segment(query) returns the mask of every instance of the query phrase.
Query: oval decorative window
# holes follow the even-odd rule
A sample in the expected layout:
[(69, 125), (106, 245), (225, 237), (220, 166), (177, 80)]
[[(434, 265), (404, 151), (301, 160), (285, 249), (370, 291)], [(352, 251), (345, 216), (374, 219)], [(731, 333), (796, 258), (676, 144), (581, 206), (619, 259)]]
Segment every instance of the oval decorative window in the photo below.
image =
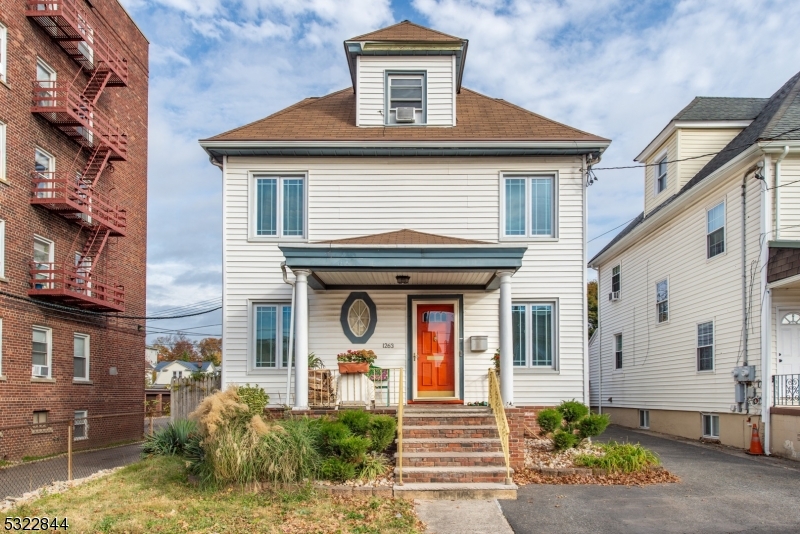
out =
[(795, 325), (800, 324), (800, 314), (793, 313), (785, 315), (782, 321), (782, 324), (787, 325)]
[(353, 292), (348, 297), (343, 304), (341, 309), (340, 320), (343, 332), (352, 343), (361, 344), (366, 343), (373, 333), (377, 322), (376, 306), (366, 292)]

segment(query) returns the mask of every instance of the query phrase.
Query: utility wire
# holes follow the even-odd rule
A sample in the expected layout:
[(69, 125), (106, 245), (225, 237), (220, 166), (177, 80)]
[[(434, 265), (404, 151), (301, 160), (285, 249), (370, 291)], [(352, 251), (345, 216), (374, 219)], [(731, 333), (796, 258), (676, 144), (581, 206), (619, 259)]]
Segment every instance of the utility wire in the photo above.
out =
[(616, 227), (609, 230), (587, 241), (587, 243), (590, 243), (595, 240), (623, 226), (628, 224), (637, 218), (635, 217), (621, 224)]

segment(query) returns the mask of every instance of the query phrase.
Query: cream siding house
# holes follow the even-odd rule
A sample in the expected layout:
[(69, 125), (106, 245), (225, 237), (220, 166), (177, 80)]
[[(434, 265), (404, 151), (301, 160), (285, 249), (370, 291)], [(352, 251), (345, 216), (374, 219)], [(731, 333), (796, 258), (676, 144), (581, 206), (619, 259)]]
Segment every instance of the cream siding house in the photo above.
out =
[[(599, 272), (599, 328), (590, 345), (591, 405), (612, 415), (613, 422), (693, 438), (713, 439), (734, 446), (749, 447), (753, 425), (757, 425), (772, 453), (790, 455), (799, 445), (798, 438), (797, 383), (800, 372), (800, 326), (792, 320), (800, 311), (800, 233), (790, 233), (800, 208), (799, 185), (791, 177), (800, 162), (800, 124), (798, 120), (800, 76), (795, 76), (769, 99), (695, 98), (636, 159), (645, 166), (645, 211), (588, 263)], [(738, 397), (732, 371), (745, 364), (755, 367), (755, 377), (740, 386)]]
[[(487, 400), (488, 372), (496, 348), (501, 352), (501, 385), (505, 404), (521, 406), (554, 405), (565, 399), (588, 399), (585, 284), (586, 202), (584, 168), (598, 159), (610, 142), (460, 86), (468, 41), (405, 22), (344, 42), (353, 87), (318, 98), (310, 98), (256, 122), (200, 142), (222, 172), (224, 224), (223, 384), (260, 384), (270, 395), (270, 404), (306, 409), (316, 403), (310, 396), (306, 355), (313, 352), (329, 370), (336, 370), (336, 355), (349, 349), (372, 349), (378, 356), (377, 367), (404, 371), (406, 402), (464, 403)], [(287, 370), (291, 343), (297, 356), (294, 371)]]

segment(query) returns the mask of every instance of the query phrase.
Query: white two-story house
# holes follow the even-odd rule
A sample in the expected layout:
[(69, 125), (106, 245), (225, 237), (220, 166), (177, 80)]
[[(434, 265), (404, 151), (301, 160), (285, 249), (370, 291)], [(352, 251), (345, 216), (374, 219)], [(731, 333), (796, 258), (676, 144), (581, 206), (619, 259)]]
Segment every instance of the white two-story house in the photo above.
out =
[[(405, 370), (405, 401), (462, 403), (487, 400), (487, 372), (496, 349), (500, 348), (502, 393), (505, 404), (523, 406), (554, 405), (564, 399), (588, 399), (585, 275), (586, 196), (584, 168), (598, 160), (610, 141), (462, 87), (468, 41), (406, 22), (344, 41), (352, 86), (322, 97), (310, 97), (265, 118), (201, 141), (213, 163), (222, 169), (224, 224), (223, 384), (258, 384), (270, 394), (270, 404), (309, 407), (307, 354), (314, 353), (330, 369), (336, 369), (336, 355), (349, 349), (373, 349), (380, 368)], [(290, 343), (297, 357), (294, 371), (287, 370)], [(292, 388), (287, 399), (287, 376)]]
[[(797, 384), (800, 377), (800, 99), (800, 73), (769, 98), (697, 98), (684, 108), (635, 159), (644, 166), (644, 211), (589, 262), (599, 273), (599, 327), (590, 344), (592, 406), (610, 414), (615, 423), (693, 438), (704, 438), (739, 447), (750, 447), (753, 425), (757, 426), (767, 452), (796, 458), (800, 447), (800, 403)], [(756, 374), (735, 380), (732, 371), (749, 365)]]

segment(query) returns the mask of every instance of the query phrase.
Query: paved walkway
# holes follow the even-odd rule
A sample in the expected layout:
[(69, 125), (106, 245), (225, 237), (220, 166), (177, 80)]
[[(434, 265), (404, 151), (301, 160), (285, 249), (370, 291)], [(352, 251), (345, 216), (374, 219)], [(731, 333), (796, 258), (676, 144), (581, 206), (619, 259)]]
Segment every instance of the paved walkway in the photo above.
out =
[(514, 534), (502, 513), (496, 499), (490, 500), (471, 500), (467, 501), (449, 500), (415, 500), (416, 513), (427, 526), (426, 532), (430, 534)]
[[(55, 458), (26, 463), (0, 470), (0, 499), (7, 497), (18, 497), (25, 493), (57, 481), (67, 480), (67, 456), (63, 455)], [(138, 461), (141, 457), (142, 443), (138, 443), (117, 447), (73, 454), (73, 478), (83, 478), (101, 470), (127, 465)]]
[(517, 501), (499, 501), (514, 532), (518, 534), (547, 532), (570, 533), (734, 533), (765, 534), (800, 531), (800, 516), (797, 505), (800, 494), (800, 463), (774, 458), (754, 458), (738, 452), (685, 440), (668, 439), (653, 434), (611, 426), (602, 437), (607, 440), (638, 442), (658, 453), (667, 469), (681, 477), (682, 483), (641, 487), (603, 486), (532, 485), (520, 487)]

